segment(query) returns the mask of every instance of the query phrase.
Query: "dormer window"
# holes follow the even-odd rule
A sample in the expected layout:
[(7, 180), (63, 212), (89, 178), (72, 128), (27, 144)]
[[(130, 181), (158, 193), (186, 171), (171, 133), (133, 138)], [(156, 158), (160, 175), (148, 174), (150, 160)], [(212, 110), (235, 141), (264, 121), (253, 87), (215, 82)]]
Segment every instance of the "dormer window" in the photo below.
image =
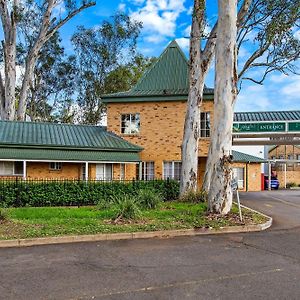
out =
[(140, 114), (138, 113), (134, 114), (122, 114), (121, 117), (121, 133), (124, 134), (138, 134), (140, 130)]

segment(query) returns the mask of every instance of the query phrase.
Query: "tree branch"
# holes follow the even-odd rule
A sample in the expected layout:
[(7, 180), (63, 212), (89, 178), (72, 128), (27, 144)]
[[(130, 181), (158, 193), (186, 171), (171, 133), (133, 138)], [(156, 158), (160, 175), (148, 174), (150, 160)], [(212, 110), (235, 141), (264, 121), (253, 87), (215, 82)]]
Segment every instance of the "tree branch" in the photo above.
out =
[(83, 5), (69, 14), (67, 17), (62, 20), (56, 25), (46, 33), (46, 40), (47, 40), (52, 37), (54, 33), (66, 23), (72, 18), (82, 11), (83, 10), (92, 6), (96, 5), (96, 2), (91, 2)]
[(266, 43), (264, 47), (257, 49), (250, 57), (246, 62), (244, 65), (243, 69), (239, 72), (238, 77), (239, 78), (241, 78), (243, 75), (255, 60), (263, 55), (266, 50), (267, 50), (271, 43), (269, 42), (267, 43)]

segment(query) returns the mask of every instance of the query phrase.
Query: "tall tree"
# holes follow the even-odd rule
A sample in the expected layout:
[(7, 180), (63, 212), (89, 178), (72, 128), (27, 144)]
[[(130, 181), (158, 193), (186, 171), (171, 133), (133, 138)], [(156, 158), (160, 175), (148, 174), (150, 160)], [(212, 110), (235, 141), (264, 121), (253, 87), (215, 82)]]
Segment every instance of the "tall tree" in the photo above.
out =
[[(217, 29), (218, 23), (216, 22), (208, 36), (205, 43), (202, 39), (205, 23), (205, 19), (206, 0), (194, 0), (194, 10), (192, 20), (192, 24), (190, 44), (190, 88), (187, 105), (187, 109), (185, 121), (181, 156), (182, 158), (182, 165), (180, 189), (180, 194), (182, 195), (190, 190), (196, 190), (197, 186), (198, 160), (198, 151), (200, 124), (200, 113), (203, 96), (204, 83), (215, 53), (216, 39)], [(245, 17), (248, 11), (251, 0), (243, 0), (240, 7), (238, 17), (239, 24), (242, 24)], [(204, 45), (203, 49), (199, 48), (203, 43)]]
[(215, 69), (214, 117), (214, 123), (210, 149), (211, 160), (214, 161), (211, 179), (212, 183), (208, 195), (209, 210), (212, 212), (226, 214), (230, 211), (232, 204), (231, 174), (232, 132), (233, 111), (237, 93), (236, 37), (237, 31), (237, 4), (236, 0), (222, 1), (224, 0), (218, 0), (218, 23), (216, 48)]
[[(27, 114), (32, 121), (54, 121), (54, 114), (58, 114), (65, 101), (70, 102), (74, 94), (76, 74), (75, 58), (72, 56), (67, 57), (61, 44), (61, 40), (57, 31), (44, 46), (37, 60), (32, 80), (30, 84), (26, 102), (27, 104)], [(22, 54), (27, 52), (24, 45), (20, 44), (17, 48), (17, 53), (19, 57), (20, 66), (24, 58)], [(17, 96), (20, 88), (17, 85)]]
[[(300, 15), (300, 6), (299, 1), (293, 0), (288, 1), (274, 0), (255, 0), (251, 2), (250, 9), (243, 19), (238, 21), (237, 49), (239, 50), (244, 46), (250, 43), (251, 52), (249, 56), (244, 62), (239, 64), (239, 72), (238, 76), (240, 84), (245, 80), (250, 80), (256, 83), (262, 84), (267, 75), (274, 71), (278, 71), (286, 74), (293, 73), (297, 73), (295, 61), (299, 58), (300, 50), (300, 42), (293, 33), (299, 28), (298, 22)], [(211, 146), (208, 157), (203, 187), (209, 193), (211, 186), (215, 186), (215, 179), (211, 176), (216, 167), (218, 162), (215, 161), (219, 154), (215, 152), (216, 147), (214, 144), (218, 138), (214, 130), (211, 139)], [(254, 68), (260, 69), (260, 78), (254, 78), (246, 74)], [(210, 207), (216, 206), (217, 204), (210, 203)], [(249, 35), (253, 36), (249, 42)], [(210, 202), (214, 199), (210, 197)], [(222, 212), (221, 208), (218, 213)], [(235, 101), (232, 104), (234, 107)]]
[(98, 124), (103, 108), (101, 101), (101, 95), (106, 91), (105, 86), (107, 75), (121, 65), (129, 62), (136, 56), (136, 48), (137, 38), (140, 32), (141, 27), (141, 23), (131, 20), (127, 15), (118, 13), (117, 15), (113, 16), (111, 21), (105, 21), (100, 27), (88, 29), (81, 26), (73, 36), (72, 41), (74, 45), (77, 58), (77, 64), (79, 69), (78, 84), (78, 96), (77, 101), (82, 111), (82, 123)]
[(191, 32), (190, 45), (189, 74), (189, 91), (185, 121), (183, 139), (181, 151), (182, 163), (180, 187), (180, 194), (182, 195), (191, 190), (196, 190), (197, 186), (198, 158), (198, 146), (200, 134), (200, 110), (203, 98), (204, 81), (207, 74), (214, 54), (216, 25), (211, 32), (208, 40), (204, 49), (202, 50), (200, 46), (202, 41), (203, 34), (205, 26), (205, 0), (195, 0), (193, 11)]
[[(83, 10), (96, 4), (93, 2), (84, 0), (81, 4), (74, 0), (57, 1), (53, 0), (36, 1), (28, 0), (24, 2), (17, 0), (0, 0), (0, 14), (4, 39), (2, 43), (4, 68), (4, 78), (0, 77), (0, 111), (1, 119), (14, 120), (17, 115), (18, 120), (23, 120), (25, 117), (27, 103), (26, 102), (28, 90), (33, 77), (35, 66), (41, 50), (44, 45), (55, 33), (59, 29), (72, 18)], [(18, 26), (22, 20), (26, 19), (30, 14), (36, 16), (36, 23), (40, 26), (32, 31), (32, 43), (26, 56), (24, 68), (24, 73), (19, 96), (16, 115), (16, 96), (15, 92), (16, 84), (16, 58), (17, 36)], [(59, 16), (55, 14), (55, 9), (58, 9), (62, 4), (65, 8), (60, 11), (66, 11)]]
[(125, 64), (118, 66), (113, 70), (109, 73), (107, 75), (104, 82), (104, 93), (112, 93), (129, 90), (131, 87), (135, 85), (142, 75), (150, 66), (150, 65), (156, 61), (155, 57), (148, 58), (140, 54), (135, 55), (131, 61)]

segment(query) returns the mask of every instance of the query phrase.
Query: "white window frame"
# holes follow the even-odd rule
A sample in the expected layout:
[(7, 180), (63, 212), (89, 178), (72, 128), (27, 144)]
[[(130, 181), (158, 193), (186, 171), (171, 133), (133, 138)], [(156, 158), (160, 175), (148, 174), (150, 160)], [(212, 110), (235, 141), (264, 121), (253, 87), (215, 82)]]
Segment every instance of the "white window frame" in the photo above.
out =
[[(24, 162), (22, 161), (14, 161), (13, 164), (13, 175), (18, 176), (23, 176), (24, 174)], [(16, 162), (18, 162), (22, 164), (22, 172), (20, 173), (16, 173)]]
[[(14, 162), (12, 161), (0, 161), (0, 176), (13, 176), (14, 174)], [(6, 168), (5, 166), (6, 164)], [(9, 169), (9, 173), (8, 171)]]
[(120, 163), (120, 180), (125, 180), (126, 172), (126, 164), (124, 163)]
[[(61, 171), (62, 169), (62, 162), (49, 162), (49, 170), (52, 171)], [(53, 163), (53, 167), (52, 165)]]
[[(178, 180), (178, 181), (180, 180), (181, 172), (182, 162), (180, 161), (174, 160), (176, 161), (163, 161), (163, 179), (165, 180), (169, 179), (167, 178), (174, 180)], [(165, 164), (171, 164), (171, 176), (169, 177), (169, 176), (167, 177), (165, 173)], [(180, 171), (179, 178), (175, 178), (175, 164), (176, 164), (179, 163), (180, 165)]]
[[(245, 167), (234, 167), (232, 168), (233, 170), (233, 178), (236, 179), (238, 185), (238, 189), (244, 190), (245, 188)], [(238, 177), (239, 175), (240, 174), (243, 174), (243, 179), (241, 179)], [(237, 177), (235, 177), (235, 176), (235, 171), (236, 169)], [(242, 172), (240, 173), (238, 172), (238, 170), (242, 170)]]
[[(128, 113), (124, 114), (121, 114), (121, 124), (120, 126), (121, 130), (121, 134), (128, 135), (138, 135), (140, 132), (140, 113)], [(123, 118), (129, 117), (129, 129), (126, 133), (126, 128), (128, 127), (123, 126)], [(139, 124), (135, 124), (136, 131), (134, 131), (132, 125), (135, 121), (135, 123), (139, 122), (137, 123)], [(133, 122), (133, 115), (135, 120)], [(138, 121), (137, 120), (138, 118)]]
[[(153, 161), (142, 161), (141, 164), (142, 171), (141, 174), (142, 175), (141, 179), (147, 181), (156, 179), (155, 178), (155, 162)], [(149, 167), (152, 166), (152, 168)]]
[[(208, 138), (210, 137), (211, 123), (211, 113), (207, 111), (205, 112), (201, 112), (200, 115), (200, 137), (203, 138)], [(202, 118), (203, 117), (205, 118)]]
[[(97, 163), (96, 166), (96, 180), (103, 181), (112, 181), (114, 178), (114, 167), (113, 163)], [(97, 165), (104, 165), (104, 169), (103, 169), (104, 171), (103, 178), (97, 178)], [(107, 176), (107, 167), (110, 166), (111, 172), (110, 177)]]

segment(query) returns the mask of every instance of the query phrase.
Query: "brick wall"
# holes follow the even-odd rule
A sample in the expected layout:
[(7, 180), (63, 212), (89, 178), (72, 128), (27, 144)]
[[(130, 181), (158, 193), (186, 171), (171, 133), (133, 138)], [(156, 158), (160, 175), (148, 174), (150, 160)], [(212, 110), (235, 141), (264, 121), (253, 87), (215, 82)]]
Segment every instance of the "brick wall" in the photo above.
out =
[[(288, 155), (293, 155), (294, 159), (297, 159), (298, 155), (300, 155), (300, 149), (298, 145), (298, 147), (293, 145), (280, 145), (275, 148), (271, 151), (269, 153), (269, 157), (270, 159), (274, 157), (278, 159), (281, 157), (285, 158), (283, 159), (288, 159)], [(291, 164), (287, 163), (286, 170), (287, 170), (286, 175), (286, 183), (293, 183), (300, 184), (300, 163)], [(274, 166), (272, 166), (272, 171), (274, 171), (277, 176), (278, 179), (280, 184), (280, 187), (284, 187), (285, 176), (284, 173), (284, 168), (283, 164), (277, 164)]]
[[(107, 106), (107, 122), (108, 130), (113, 132), (121, 136), (125, 139), (134, 144), (142, 146), (144, 149), (141, 153), (141, 159), (144, 161), (155, 161), (155, 178), (162, 178), (163, 172), (163, 160), (181, 160), (181, 147), (186, 107), (186, 101), (166, 101), (164, 102), (109, 103)], [(129, 135), (121, 134), (121, 114), (131, 114), (140, 113), (140, 121), (141, 123), (139, 135)], [(199, 155), (203, 157), (207, 156), (210, 138), (202, 138), (200, 142)], [(202, 112), (206, 111), (211, 113), (211, 124), (213, 121), (213, 101), (204, 101), (201, 110)], [(130, 168), (128, 176), (135, 175), (135, 170)]]

